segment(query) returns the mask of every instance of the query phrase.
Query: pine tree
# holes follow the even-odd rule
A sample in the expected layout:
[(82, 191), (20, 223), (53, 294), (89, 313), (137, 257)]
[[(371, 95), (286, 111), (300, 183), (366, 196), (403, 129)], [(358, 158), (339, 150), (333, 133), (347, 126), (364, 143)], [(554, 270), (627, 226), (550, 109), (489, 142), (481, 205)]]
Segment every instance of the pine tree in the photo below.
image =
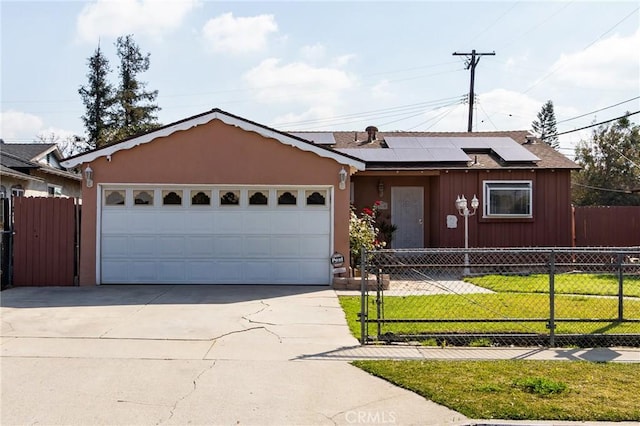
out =
[(556, 121), (553, 104), (552, 100), (548, 100), (543, 106), (537, 116), (537, 120), (532, 121), (532, 128), (535, 135), (549, 145), (557, 149), (559, 147), (559, 143), (557, 134)]
[(640, 205), (640, 126), (632, 124), (626, 117), (608, 125), (601, 125), (594, 130), (590, 141), (581, 141), (576, 148), (576, 161), (583, 169), (573, 174), (572, 200), (577, 205), (600, 205), (604, 206), (627, 205)]
[(158, 91), (145, 91), (146, 83), (138, 80), (138, 75), (148, 70), (150, 63), (150, 54), (143, 55), (131, 35), (118, 37), (116, 42), (117, 54), (120, 60), (119, 71), (119, 84), (116, 98), (117, 102), (116, 110), (117, 126), (117, 138), (123, 138), (154, 129), (159, 126), (156, 114), (160, 109), (155, 103)]
[(114, 126), (112, 114), (112, 108), (115, 102), (114, 95), (114, 90), (108, 79), (108, 75), (110, 68), (108, 60), (104, 55), (98, 45), (93, 55), (88, 58), (88, 66), (89, 70), (87, 76), (88, 81), (86, 86), (80, 86), (79, 92), (86, 111), (82, 118), (87, 135), (86, 140), (88, 144), (88, 148), (99, 148), (108, 142), (109, 138), (113, 136)]

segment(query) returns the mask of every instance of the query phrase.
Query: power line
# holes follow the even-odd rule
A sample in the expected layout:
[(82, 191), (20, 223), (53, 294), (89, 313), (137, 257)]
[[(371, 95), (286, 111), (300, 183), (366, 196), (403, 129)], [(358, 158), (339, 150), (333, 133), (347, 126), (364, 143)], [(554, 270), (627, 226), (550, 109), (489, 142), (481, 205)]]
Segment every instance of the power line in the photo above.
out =
[(587, 185), (576, 183), (572, 183), (573, 186), (577, 186), (606, 192), (611, 192), (620, 193), (631, 194), (635, 192), (640, 192), (638, 189), (632, 190), (613, 189), (598, 187)]
[(562, 120), (561, 121), (557, 121), (556, 124), (558, 124), (584, 117), (595, 113), (599, 112), (630, 102), (634, 100), (640, 99), (640, 95), (635, 97), (600, 109), (571, 118)]
[(639, 110), (632, 113), (628, 113), (619, 117), (593, 124), (576, 129), (568, 131), (558, 133), (551, 135), (546, 136), (541, 138), (542, 140), (546, 139), (550, 137), (563, 135), (576, 132), (608, 123), (619, 120), (619, 119), (635, 115), (640, 113), (640, 110)]

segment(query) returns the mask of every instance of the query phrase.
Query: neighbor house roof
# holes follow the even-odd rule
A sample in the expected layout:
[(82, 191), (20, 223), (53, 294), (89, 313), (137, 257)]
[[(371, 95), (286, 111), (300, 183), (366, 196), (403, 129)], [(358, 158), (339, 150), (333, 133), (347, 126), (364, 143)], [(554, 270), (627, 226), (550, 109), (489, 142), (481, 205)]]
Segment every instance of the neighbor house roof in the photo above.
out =
[(54, 143), (3, 143), (1, 146), (1, 151), (12, 154), (18, 157), (32, 161), (37, 161), (46, 155), (57, 150), (57, 145)]
[(527, 131), (461, 132), (410, 132), (396, 131), (380, 132), (375, 129), (374, 137), (370, 139), (369, 133), (353, 131), (309, 132), (293, 132), (297, 136), (310, 139), (341, 152), (360, 158), (367, 163), (367, 170), (382, 169), (416, 169), (469, 168), (494, 169), (507, 168), (577, 169), (580, 167), (552, 147), (536, 139)]
[(90, 162), (98, 158), (109, 156), (119, 151), (130, 149), (136, 146), (148, 143), (158, 138), (166, 137), (178, 131), (183, 131), (216, 120), (220, 120), (226, 124), (238, 127), (246, 131), (254, 132), (264, 137), (274, 139), (284, 144), (306, 151), (315, 153), (321, 157), (333, 159), (342, 164), (346, 164), (357, 170), (364, 170), (366, 164), (360, 159), (314, 143), (300, 137), (271, 128), (215, 108), (210, 111), (181, 120), (140, 135), (136, 136), (87, 152), (67, 158), (61, 163), (65, 167), (75, 167), (83, 163)]
[(0, 146), (0, 163), (3, 175), (24, 179), (42, 180), (28, 174), (32, 170), (36, 170), (45, 173), (56, 175), (75, 180), (81, 180), (81, 176), (76, 173), (74, 173), (38, 162), (39, 159), (52, 152), (57, 151), (57, 144), (39, 144), (35, 143), (25, 144), (10, 144), (2, 143)]

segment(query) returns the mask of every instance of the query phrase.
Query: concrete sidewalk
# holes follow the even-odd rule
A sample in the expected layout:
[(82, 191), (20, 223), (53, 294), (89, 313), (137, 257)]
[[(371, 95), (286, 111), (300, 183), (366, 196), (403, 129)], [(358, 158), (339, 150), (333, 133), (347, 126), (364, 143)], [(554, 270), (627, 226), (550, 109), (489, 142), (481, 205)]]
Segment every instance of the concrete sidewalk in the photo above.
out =
[(479, 348), (423, 348), (392, 346), (361, 346), (350, 334), (335, 292), (325, 287), (241, 286), (107, 286), (86, 288), (18, 288), (1, 292), (1, 356), (0, 421), (1, 425), (46, 424), (53, 425), (146, 424), (247, 425), (339, 425), (362, 424), (437, 425), (506, 424), (532, 425), (571, 425), (567, 422), (507, 422), (474, 420), (372, 376), (350, 365), (347, 361), (360, 359), (585, 359), (601, 361), (638, 362), (639, 351), (632, 349), (558, 350)]

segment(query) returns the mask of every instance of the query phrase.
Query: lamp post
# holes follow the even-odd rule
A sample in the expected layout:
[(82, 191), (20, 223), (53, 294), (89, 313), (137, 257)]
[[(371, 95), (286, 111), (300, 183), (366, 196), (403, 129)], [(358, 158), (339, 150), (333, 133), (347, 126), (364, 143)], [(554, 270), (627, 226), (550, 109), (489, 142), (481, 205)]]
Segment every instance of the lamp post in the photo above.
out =
[(465, 233), (465, 244), (464, 267), (464, 274), (465, 276), (470, 274), (469, 262), (468, 243), (469, 236), (468, 235), (468, 220), (469, 216), (474, 216), (479, 205), (479, 201), (475, 194), (474, 195), (471, 201), (471, 207), (472, 211), (470, 211), (468, 207), (467, 200), (464, 195), (458, 196), (455, 202), (455, 205), (460, 215), (464, 217)]

